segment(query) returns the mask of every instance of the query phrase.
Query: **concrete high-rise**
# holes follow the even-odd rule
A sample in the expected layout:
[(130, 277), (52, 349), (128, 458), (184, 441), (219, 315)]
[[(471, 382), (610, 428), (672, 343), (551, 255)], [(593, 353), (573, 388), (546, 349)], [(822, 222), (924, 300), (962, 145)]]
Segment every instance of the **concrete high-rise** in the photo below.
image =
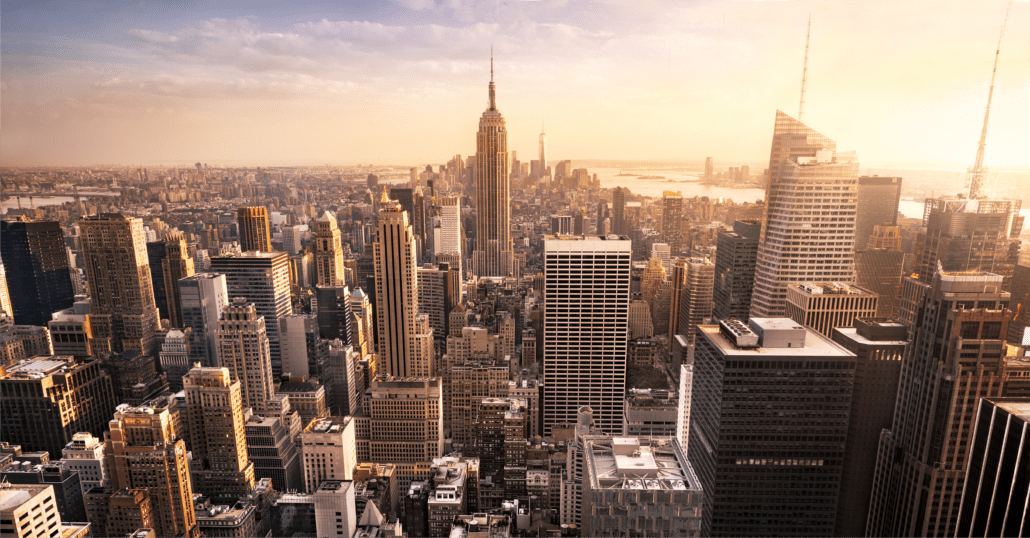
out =
[(662, 217), (660, 238), (662, 243), (668, 244), (673, 256), (678, 256), (683, 246), (682, 241), (682, 223), (683, 201), (682, 195), (678, 192), (664, 191), (662, 201)]
[(413, 233), (406, 213), (397, 202), (386, 198), (385, 194), (380, 203), (378, 236), (374, 248), (378, 342), (378, 351), (383, 373), (402, 377), (431, 375), (434, 365), (432, 338), (428, 317), (419, 313), (418, 302), (417, 254)]
[(184, 235), (180, 232), (176, 231), (167, 235), (165, 239), (165, 256), (162, 262), (162, 269), (169, 319), (173, 327), (183, 328), (182, 320), (178, 280), (195, 275), (194, 261), (190, 255)]
[(265, 318), (259, 315), (253, 303), (247, 303), (243, 298), (237, 298), (224, 310), (216, 332), (218, 351), (218, 364), (228, 369), (233, 379), (242, 382), (243, 406), (252, 408), (255, 413), (264, 413), (274, 393), (272, 368), (271, 364)]
[(269, 344), (273, 370), (277, 375), (281, 374), (280, 319), (293, 314), (291, 299), (289, 257), (285, 252), (244, 252), (211, 258), (211, 272), (225, 274), (229, 298), (244, 298), (255, 305), (258, 315), (264, 317)]
[(712, 315), (717, 319), (733, 318), (747, 321), (750, 312), (753, 289), (757, 250), (761, 227), (761, 221), (738, 221), (733, 223), (733, 232), (722, 232), (718, 234), (716, 252)]
[(859, 318), (854, 321), (854, 326), (833, 329), (832, 339), (857, 356), (853, 391), (850, 412), (834, 536), (864, 536), (880, 432), (891, 427), (894, 418), (895, 401), (903, 357), (907, 344), (907, 328), (904, 324), (885, 318)]
[(0, 221), (0, 257), (6, 276), (11, 311), (15, 324), (45, 326), (53, 313), (73, 306), (75, 294), (69, 271), (69, 263), (60, 223), (56, 221), (30, 220), (23, 218), (16, 221)]
[(931, 283), (939, 261), (945, 272), (987, 272), (1003, 276), (1002, 289), (1008, 289), (1019, 256), (1020, 236), (1025, 219), (1020, 214), (1021, 200), (973, 199), (943, 196), (938, 198), (926, 200), (922, 225), (925, 230), (917, 233), (915, 240), (915, 257), (913, 271), (922, 282)]
[(954, 536), (963, 486), (972, 445), (972, 429), (979, 399), (1003, 396), (1006, 373), (1005, 338), (1010, 311), (1006, 308), (1011, 294), (1000, 291), (1003, 279), (1000, 275), (970, 272), (957, 273), (938, 270), (930, 284), (907, 279), (905, 285), (923, 288), (914, 302), (914, 315), (918, 322), (911, 327), (912, 342), (903, 361), (892, 427), (881, 433), (868, 514), (866, 536)]
[(298, 438), (301, 450), (304, 473), (305, 491), (313, 493), (324, 480), (351, 480), (357, 463), (355, 429), (354, 417), (344, 417), (321, 417), (310, 422)]
[(459, 260), (462, 252), (461, 212), (460, 197), (443, 197), (439, 199), (440, 209), (440, 225), (438, 234), (433, 243), (435, 255), (446, 254), (459, 254)]
[(186, 333), (177, 329), (170, 329), (161, 345), (161, 350), (158, 355), (158, 361), (163, 371), (168, 377), (169, 389), (173, 392), (180, 392), (183, 387), (183, 377), (190, 371), (192, 363), (189, 357), (189, 328)]
[(111, 422), (106, 455), (112, 490), (127, 488), (146, 490), (150, 496), (155, 534), (159, 536), (182, 536), (188, 538), (196, 535), (197, 530), (188, 455), (184, 440), (178, 437), (174, 417), (168, 408), (134, 407), (123, 404), (118, 407)]
[(815, 330), (826, 337), (832, 337), (834, 329), (840, 327), (852, 327), (856, 318), (874, 317), (877, 311), (878, 295), (869, 291), (855, 286), (838, 283), (809, 283), (790, 284), (787, 289), (786, 317)]
[(155, 301), (146, 247), (142, 219), (110, 213), (86, 217), (79, 222), (83, 256), (91, 293), (91, 308), (89, 319), (93, 334), (91, 345), (94, 354), (107, 351), (120, 352), (131, 349), (141, 350), (145, 354), (153, 353), (156, 349), (159, 314)]
[(476, 215), (476, 248), (473, 254), (473, 272), (479, 276), (510, 276), (513, 268), (513, 252), (510, 216), (510, 181), (508, 167), (507, 133), (504, 118), (497, 108), (496, 103), (492, 59), (488, 108), (481, 116), (477, 138), (475, 177)]
[(858, 163), (854, 153), (837, 152), (834, 142), (784, 113), (777, 110), (770, 161), (764, 221), (758, 247), (751, 315), (757, 317), (780, 317), (784, 315), (786, 304), (786, 288), (789, 283), (812, 281), (853, 283), (855, 279), (854, 251)]
[(229, 303), (225, 274), (201, 273), (179, 280), (179, 301), (183, 323), (182, 326), (191, 330), (189, 358), (190, 362), (199, 361), (205, 366), (218, 366), (218, 353), (216, 333), (222, 313)]
[(358, 461), (401, 463), (414, 463), (427, 462), (442, 456), (444, 447), (443, 422), (443, 394), (441, 378), (401, 378), (385, 375), (378, 375), (372, 380), (363, 403), (364, 416), (356, 417), (356, 427)]
[(612, 232), (618, 235), (625, 235), (629, 232), (626, 228), (625, 210), (626, 208), (626, 190), (621, 187), (616, 187), (612, 193), (613, 202), (612, 203)]
[(621, 433), (624, 406), (629, 326), (631, 243), (628, 238), (572, 237), (547, 237), (544, 242), (545, 292), (543, 352), (544, 394), (543, 410), (545, 435), (550, 435), (552, 425), (564, 422), (575, 422), (579, 408), (586, 406), (593, 408), (595, 425), (610, 434)]
[(316, 286), (337, 287), (345, 285), (343, 257), (341, 238), (341, 233), (338, 227), (335, 215), (331, 212), (325, 211), (315, 224), (315, 244)]
[(860, 176), (858, 180), (856, 195), (856, 220), (855, 251), (867, 249), (867, 242), (873, 234), (874, 226), (881, 225), (897, 226), (897, 213), (900, 201), (902, 182), (902, 177)]
[(0, 438), (20, 444), (27, 451), (47, 451), (53, 459), (60, 458), (63, 449), (77, 432), (89, 432), (97, 436), (101, 436), (117, 404), (114, 398), (110, 376), (100, 368), (100, 361), (92, 358), (76, 363), (72, 357), (38, 357), (6, 369), (0, 368)]
[(686, 270), (686, 275), (678, 305), (679, 306), (677, 334), (683, 335), (691, 345), (694, 341), (696, 334), (695, 327), (703, 323), (712, 316), (715, 266), (710, 260), (703, 258), (691, 258), (683, 264)]
[(200, 368), (192, 368), (183, 380), (185, 396), (185, 413), (193, 460), (191, 464), (194, 490), (216, 498), (238, 498), (246, 496), (254, 486), (255, 480), (254, 463), (249, 460), (245, 431), (245, 421), (241, 383), (238, 379), (233, 380), (227, 368)]
[(269, 215), (266, 207), (239, 207), (238, 212), (238, 217), (237, 221), (239, 229), (240, 247), (243, 252), (253, 251), (268, 252), (272, 251)]
[(698, 326), (694, 362), (688, 457), (698, 475), (705, 498), (701, 536), (831, 536), (838, 500), (856, 356), (827, 338), (786, 318), (750, 318), (748, 326), (738, 320), (721, 320), (718, 326), (704, 325)]

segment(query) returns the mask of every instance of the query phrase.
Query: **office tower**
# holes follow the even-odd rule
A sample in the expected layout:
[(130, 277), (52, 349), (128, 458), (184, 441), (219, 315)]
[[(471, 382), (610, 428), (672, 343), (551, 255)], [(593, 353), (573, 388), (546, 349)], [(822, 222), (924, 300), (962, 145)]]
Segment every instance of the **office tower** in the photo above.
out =
[(374, 346), (376, 330), (374, 326), (375, 320), (371, 303), (368, 296), (360, 287), (353, 291), (350, 300), (350, 306), (352, 314), (352, 332), (354, 339), (352, 344), (356, 350), (360, 349), (362, 356), (375, 351)]
[[(448, 356), (451, 361), (447, 368), (442, 369), (443, 404), (444, 428), (449, 431), (454, 444), (464, 447), (473, 445), (475, 432), (473, 424), (476, 410), (480, 402), (487, 398), (499, 398), (507, 396), (509, 391), (510, 367), (501, 362), (485, 357), (490, 354), (479, 351), (464, 357), (460, 350), (456, 357)], [(476, 349), (484, 340), (475, 336), (485, 336), (486, 330), (473, 331), (467, 327), (461, 342), (455, 337), (448, 338), (449, 349), (454, 351), (457, 346), (468, 349)]]
[(545, 435), (550, 435), (552, 426), (557, 423), (574, 421), (579, 407), (589, 406), (594, 410), (595, 423), (601, 430), (611, 433), (621, 432), (626, 374), (626, 360), (629, 323), (631, 243), (627, 238), (609, 239), (598, 237), (575, 236), (564, 238), (547, 237), (544, 242), (545, 298), (543, 360), (545, 390), (543, 407)]
[[(538, 153), (540, 165), (541, 176), (546, 176), (547, 174), (546, 136), (542, 124), (542, 130), (539, 136), (539, 149)], [(491, 109), (493, 109), (493, 93), (491, 90)], [(492, 87), (492, 73), (491, 75), (491, 89)]]
[(401, 377), (431, 375), (434, 368), (434, 358), (432, 352), (432, 334), (427, 317), (419, 313), (418, 303), (417, 256), (411, 227), (408, 223), (407, 215), (397, 202), (384, 197), (380, 202), (379, 231), (374, 248), (378, 344), (378, 351), (383, 372)]
[(1030, 417), (1030, 402), (1020, 398), (984, 398), (980, 402), (973, 426), (968, 470), (965, 477), (956, 536), (966, 537), (981, 536), (1017, 537), (1026, 534), (1026, 522), (1030, 515), (1026, 499), (1030, 494), (1026, 473), (1027, 440)]
[(119, 490), (124, 488), (143, 489), (149, 493), (154, 516), (154, 532), (160, 536), (194, 536), (196, 529), (192, 484), (189, 469), (188, 453), (183, 440), (177, 437), (172, 415), (167, 408), (133, 407), (124, 404), (119, 406), (110, 423), (107, 457), (112, 489)]
[(712, 157), (706, 157), (704, 166), (703, 179), (705, 183), (711, 182), (714, 178), (714, 162)]
[(241, 251), (246, 252), (252, 251), (265, 252), (272, 252), (269, 215), (266, 207), (239, 207), (238, 212), (238, 225)]
[(526, 429), (525, 402), (509, 398), (488, 398), (481, 401), (474, 413), (474, 444), (465, 450), (480, 461), (480, 468), (479, 509), (484, 510), (500, 508), (504, 500), (526, 496), (526, 473), (525, 452), (527, 441)]
[(832, 340), (856, 355), (855, 375), (844, 456), (839, 499), (837, 510), (834, 536), (865, 536), (866, 522), (880, 433), (892, 424), (903, 355), (907, 344), (907, 327), (903, 324), (886, 318), (856, 318), (853, 327), (835, 328), (832, 333)]
[(315, 512), (316, 535), (320, 537), (351, 538), (355, 535), (358, 519), (355, 504), (355, 490), (353, 480), (328, 480), (319, 484), (313, 492)]
[(826, 337), (832, 337), (833, 329), (840, 327), (852, 327), (856, 318), (875, 317), (877, 310), (878, 295), (874, 293), (856, 286), (836, 282), (832, 283), (809, 283), (788, 284), (787, 291), (786, 317), (815, 330)]
[(721, 320), (718, 325), (699, 325), (695, 349), (688, 456), (700, 479), (705, 498), (701, 536), (831, 536), (838, 500), (856, 356), (827, 338), (786, 318), (759, 318), (751, 316), (748, 326), (738, 320)]
[(92, 332), (89, 325), (88, 316), (90, 309), (90, 299), (85, 299), (74, 303), (72, 307), (53, 313), (53, 318), (47, 325), (50, 334), (55, 355), (66, 356), (78, 356), (83, 357), (93, 355), (89, 343), (92, 337)]
[(370, 357), (360, 353), (360, 348), (355, 349), (351, 346), (342, 346), (337, 343), (331, 343), (329, 349), (329, 369), (332, 375), (327, 383), (331, 385), (332, 401), (328, 402), (330, 414), (336, 416), (353, 416), (359, 412), (361, 399), (367, 386), (364, 373), (361, 369), (362, 360), (368, 361)]
[(678, 394), (677, 416), (675, 430), (675, 438), (686, 455), (689, 444), (690, 424), (690, 413), (693, 385), (693, 364), (681, 364), (679, 380), (680, 384)]
[[(284, 376), (307, 377), (314, 378), (324, 384), (328, 383), (331, 376), (328, 366), (329, 341), (321, 337), (317, 314), (296, 314), (282, 319), (281, 326), (283, 361), (282, 371)], [(331, 394), (326, 397), (331, 400)]]
[(205, 366), (216, 366), (218, 359), (216, 330), (223, 311), (229, 304), (225, 274), (199, 273), (185, 278), (179, 281), (179, 301), (183, 323), (183, 327), (191, 331), (189, 356), (190, 364), (198, 360)]
[(190, 339), (186, 334), (176, 329), (171, 329), (163, 341), (161, 350), (158, 357), (161, 368), (168, 378), (169, 390), (177, 393), (183, 389), (183, 377), (187, 375), (192, 365), (189, 357)]
[(224, 367), (214, 368), (201, 367), (191, 369), (183, 381), (185, 396), (185, 412), (191, 451), (193, 456), (191, 466), (194, 490), (216, 498), (238, 498), (246, 496), (254, 486), (255, 480), (254, 464), (249, 460), (246, 441), (242, 390), (240, 381), (231, 379), (229, 370)]
[[(489, 86), (489, 107), (481, 116), (477, 135), (475, 179), (476, 213), (476, 248), (473, 254), (473, 272), (479, 276), (508, 276), (512, 273), (513, 253), (510, 216), (510, 183), (508, 170), (507, 135), (504, 118), (496, 107), (492, 62), (491, 58), (491, 80)], [(541, 157), (544, 157), (543, 139), (541, 139)], [(547, 169), (544, 161), (540, 168)]]
[(779, 317), (784, 315), (787, 284), (808, 281), (853, 283), (855, 279), (854, 256), (856, 196), (858, 163), (854, 153), (837, 152), (834, 142), (780, 111), (777, 111), (770, 161), (765, 214), (758, 247), (751, 315), (757, 317)]
[(72, 306), (75, 294), (70, 276), (66, 248), (60, 223), (56, 221), (30, 220), (23, 218), (16, 221), (0, 220), (0, 258), (6, 275), (9, 303), (6, 308), (11, 313), (15, 323), (25, 325), (45, 325), (52, 313)]
[(300, 452), (288, 427), (279, 416), (252, 415), (247, 420), (245, 428), (248, 456), (254, 465), (255, 480), (270, 479), (276, 491), (300, 491), (305, 487)]
[(273, 394), (273, 374), (270, 360), (269, 345), (266, 328), (266, 320), (258, 314), (255, 305), (240, 298), (234, 298), (232, 304), (224, 310), (216, 331), (218, 350), (218, 365), (228, 368), (233, 379), (241, 381), (243, 394), (243, 406), (252, 408), (255, 413), (264, 413)]
[(141, 354), (138, 350), (129, 350), (121, 353), (107, 355), (101, 361), (100, 367), (110, 376), (116, 403), (127, 403), (131, 405), (139, 405), (156, 397), (169, 389), (167, 374), (159, 370), (157, 356)]
[(443, 392), (440, 378), (401, 378), (379, 374), (371, 383), (363, 404), (364, 416), (355, 420), (367, 421), (367, 426), (356, 424), (358, 461), (402, 463), (413, 463), (426, 462), (442, 456), (444, 446), (443, 425)]
[(341, 235), (335, 215), (329, 211), (325, 211), (315, 224), (315, 262), (317, 270), (316, 286), (344, 286), (344, 271)]
[(0, 484), (0, 532), (4, 537), (19, 538), (54, 538), (58, 537), (83, 538), (90, 536), (91, 526), (84, 521), (71, 523), (63, 521), (63, 514), (58, 514), (55, 499), (54, 486), (49, 484)]
[(696, 334), (695, 327), (703, 323), (712, 316), (714, 279), (715, 265), (705, 258), (691, 258), (683, 264), (686, 274), (679, 301), (679, 313), (677, 317), (677, 334), (685, 336), (689, 344), (693, 344)]
[(1026, 327), (1030, 325), (1030, 265), (1020, 263), (1014, 268), (1012, 280), (1010, 286), (1011, 295), (1010, 308), (1012, 315), (1007, 336), (1007, 342), (1011, 345), (1020, 345), (1029, 346), (1030, 342), (1024, 342), (1024, 332)]
[(306, 426), (313, 420), (329, 416), (326, 387), (318, 382), (310, 381), (300, 381), (296, 376), (293, 381), (284, 380), (276, 386), (276, 395), (288, 396), (292, 408), (296, 410), (300, 416), (301, 425)]
[(677, 259), (670, 274), (668, 290), (669, 299), (668, 322), (668, 338), (670, 352), (674, 349), (675, 343), (677, 338), (681, 338), (686, 345), (686, 336), (679, 334), (679, 322), (682, 300), (685, 295), (684, 291), (687, 285), (688, 269), (687, 264), (687, 260)]
[(625, 216), (626, 202), (626, 190), (621, 187), (616, 187), (612, 193), (613, 200), (612, 205), (612, 211), (613, 233), (620, 235), (625, 235), (628, 233)]
[(621, 434), (625, 436), (676, 437), (678, 404), (676, 391), (671, 391), (664, 389), (641, 389), (629, 388), (625, 403), (625, 409)]
[(13, 311), (7, 282), (5, 266), (3, 264), (0, 260), (0, 316), (6, 316), (12, 320), (13, 320)]
[(73, 435), (72, 439), (62, 451), (62, 456), (61, 460), (65, 469), (77, 472), (80, 480), (81, 491), (83, 495), (94, 487), (109, 488), (109, 474), (107, 470), (107, 463), (105, 457), (105, 445), (102, 440), (87, 432), (80, 432)]
[(856, 196), (857, 201), (856, 208), (855, 251), (867, 249), (867, 242), (873, 234), (874, 225), (897, 225), (897, 213), (901, 195), (902, 177), (860, 176), (858, 180)]
[(301, 449), (304, 473), (305, 492), (313, 493), (324, 480), (352, 480), (354, 468), (357, 464), (354, 418), (349, 417), (327, 417), (314, 420), (308, 424), (298, 438)]
[(712, 316), (717, 319), (733, 318), (747, 321), (750, 311), (758, 244), (761, 227), (761, 221), (738, 221), (733, 223), (733, 232), (720, 232), (717, 239)]
[(646, 301), (640, 300), (634, 300), (630, 302), (629, 311), (629, 339), (634, 340), (640, 338), (648, 338), (654, 335), (655, 330), (652, 321), (650, 307)]
[(178, 230), (167, 235), (164, 243), (165, 255), (162, 261), (162, 273), (164, 280), (164, 287), (169, 319), (173, 327), (183, 328), (182, 320), (179, 289), (179, 280), (194, 275), (194, 261), (190, 255), (184, 235)]
[(875, 225), (873, 229), (873, 234), (869, 239), (864, 250), (856, 251), (856, 284), (879, 295), (876, 317), (889, 317), (893, 315), (896, 296), (900, 293), (904, 268), (907, 255), (901, 251), (900, 226), (887, 226)]
[(224, 274), (230, 299), (243, 298), (255, 305), (258, 316), (264, 316), (273, 370), (277, 375), (281, 374), (280, 320), (292, 314), (288, 255), (284, 253), (260, 252), (246, 252), (239, 254), (233, 254), (211, 258), (211, 272)]
[(94, 536), (130, 536), (137, 538), (135, 532), (139, 529), (146, 529), (153, 533), (154, 524), (153, 520), (154, 514), (149, 493), (145, 490), (125, 488), (117, 491), (97, 488), (84, 494), (90, 528)]
[(351, 299), (351, 292), (347, 286), (333, 287), (326, 287), (318, 286), (315, 290), (315, 298), (317, 302), (317, 317), (319, 333), (322, 338), (333, 340), (338, 339), (347, 344), (352, 344), (353, 334), (352, 314), (350, 305)]
[(652, 259), (657, 258), (661, 260), (662, 265), (667, 273), (671, 273), (673, 262), (671, 250), (670, 246), (666, 243), (656, 243), (652, 243), (651, 256)]
[(661, 286), (666, 280), (667, 273), (660, 258), (652, 257), (643, 271), (641, 275), (640, 293), (643, 300), (647, 302), (653, 306), (658, 296)]
[(292, 257), (301, 253), (302, 243), (301, 239), (303, 233), (300, 226), (283, 226), (281, 229), (282, 242), (284, 251)]
[(906, 279), (906, 284), (924, 288), (913, 312), (918, 322), (912, 325), (910, 348), (903, 361), (892, 428), (881, 433), (867, 522), (866, 536), (953, 536), (955, 527), (972, 438), (972, 426), (978, 399), (1002, 396), (1006, 366), (1004, 341), (1007, 328), (1009, 293), (1000, 291), (1003, 276), (986, 273), (950, 272), (939, 269), (931, 284)]
[(572, 235), (573, 228), (572, 227), (572, 217), (568, 215), (551, 215), (550, 219), (551, 223), (551, 229), (550, 227), (551, 234), (558, 235)]
[(582, 449), (584, 453), (582, 531), (582, 536), (615, 537), (628, 535), (662, 537), (701, 537), (702, 513), (710, 508), (702, 505), (704, 496), (698, 478), (677, 441), (666, 439), (661, 440), (644, 437), (615, 437), (589, 440)]
[(91, 310), (89, 318), (94, 338), (90, 344), (94, 353), (116, 352), (137, 348), (145, 354), (154, 353), (157, 341), (156, 332), (159, 327), (159, 313), (155, 302), (149, 264), (147, 257), (142, 220), (116, 213), (110, 213), (86, 217), (79, 222), (83, 256), (91, 293)]
[(661, 242), (669, 245), (672, 255), (678, 256), (683, 246), (682, 241), (682, 222), (683, 200), (682, 195), (677, 192), (665, 191), (663, 194), (662, 203)]
[(417, 289), (418, 311), (428, 316), (429, 324), (433, 331), (434, 337), (443, 341), (446, 335), (447, 307), (448, 302), (447, 291), (449, 287), (448, 276), (448, 270), (431, 264), (427, 264), (417, 269), (418, 291)]
[(38, 357), (0, 371), (0, 438), (20, 444), (26, 451), (47, 451), (53, 459), (59, 458), (63, 449), (77, 432), (88, 432), (100, 436), (106, 428), (106, 424), (115, 408), (111, 379), (100, 367), (100, 361), (91, 358), (77, 363), (70, 357)]
[(439, 237), (434, 237), (434, 254), (462, 254), (461, 213), (460, 197), (441, 197), (439, 201), (440, 207), (440, 218)]
[(916, 234), (913, 272), (918, 275), (919, 280), (928, 283), (932, 281), (938, 262), (949, 272), (988, 272), (1000, 275), (1004, 278), (1002, 289), (1008, 289), (1018, 258), (1020, 239), (1024, 218), (1020, 213), (1021, 201), (998, 199), (968, 199), (962, 196), (943, 196), (935, 199), (926, 199), (922, 225), (925, 230)]

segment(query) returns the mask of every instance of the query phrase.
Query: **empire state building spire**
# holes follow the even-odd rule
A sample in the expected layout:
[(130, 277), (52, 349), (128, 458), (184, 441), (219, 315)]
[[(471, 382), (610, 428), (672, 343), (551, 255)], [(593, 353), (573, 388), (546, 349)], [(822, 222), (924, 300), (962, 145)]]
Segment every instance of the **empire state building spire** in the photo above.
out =
[(489, 86), (489, 107), (481, 116), (476, 137), (475, 181), (476, 211), (477, 209), (475, 248), (473, 252), (473, 272), (479, 276), (511, 276), (513, 269), (513, 251), (510, 233), (510, 189), (508, 165), (507, 132), (504, 117), (496, 108), (495, 85), (493, 79), (493, 57), (491, 49), (491, 78)]
[(492, 46), (491, 49), (490, 74), (491, 76), (489, 86), (489, 111), (496, 111), (495, 92), (494, 74), (493, 65), (493, 61)]

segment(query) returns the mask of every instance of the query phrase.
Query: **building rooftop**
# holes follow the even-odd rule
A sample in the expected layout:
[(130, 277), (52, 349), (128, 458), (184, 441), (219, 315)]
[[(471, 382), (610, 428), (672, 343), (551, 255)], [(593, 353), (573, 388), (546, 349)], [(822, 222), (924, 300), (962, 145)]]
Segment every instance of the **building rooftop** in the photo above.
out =
[(588, 440), (584, 448), (584, 472), (589, 475), (591, 489), (678, 490), (682, 491), (691, 490), (700, 491), (700, 483), (677, 442), (670, 439), (658, 439), (631, 437), (607, 437)]
[(985, 398), (984, 400), (989, 401), (999, 408), (1026, 422), (1030, 422), (1030, 400), (1022, 398)]
[(332, 433), (339, 432), (345, 429), (352, 420), (351, 416), (343, 417), (327, 417), (313, 420), (304, 430), (304, 433)]
[[(806, 333), (803, 347), (783, 347), (767, 348), (763, 347), (751, 348), (739, 348), (722, 334), (718, 325), (699, 325), (698, 329), (705, 336), (724, 354), (728, 356), (738, 356), (763, 355), (774, 356), (817, 357), (836, 356), (849, 357), (854, 355), (846, 349), (813, 330), (801, 327)], [(784, 318), (783, 321), (797, 326), (796, 322)]]
[(22, 360), (15, 364), (7, 367), (6, 372), (2, 377), (6, 379), (41, 379), (56, 374), (69, 373), (80, 365), (70, 356), (37, 356), (32, 358)]
[(873, 295), (874, 293), (854, 285), (841, 282), (821, 283), (804, 282), (804, 283), (791, 284), (787, 287), (793, 287), (805, 293), (812, 295)]

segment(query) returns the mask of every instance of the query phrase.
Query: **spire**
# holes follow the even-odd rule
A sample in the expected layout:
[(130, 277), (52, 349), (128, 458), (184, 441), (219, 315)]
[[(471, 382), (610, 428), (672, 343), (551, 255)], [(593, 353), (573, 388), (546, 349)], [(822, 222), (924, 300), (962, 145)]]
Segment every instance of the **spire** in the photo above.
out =
[(973, 167), (969, 170), (970, 178), (970, 187), (969, 198), (974, 199), (983, 197), (983, 185), (984, 173), (983, 164), (989, 115), (995, 82), (998, 60), (1000, 53), (1000, 44), (1003, 37), (1012, 3), (1011, 1), (1008, 7), (999, 37), (992, 74), (984, 122), (979, 143), (975, 162)]
[(803, 75), (800, 100), (798, 120), (799, 122), (804, 123), (804, 114), (805, 96), (807, 77), (807, 64), (810, 38), (811, 14), (808, 23), (808, 28), (806, 38), (806, 43), (803, 68)]
[(491, 75), (489, 86), (489, 110), (493, 111), (497, 110), (496, 106), (495, 95), (495, 86), (493, 76), (493, 51), (491, 45), (490, 71)]

